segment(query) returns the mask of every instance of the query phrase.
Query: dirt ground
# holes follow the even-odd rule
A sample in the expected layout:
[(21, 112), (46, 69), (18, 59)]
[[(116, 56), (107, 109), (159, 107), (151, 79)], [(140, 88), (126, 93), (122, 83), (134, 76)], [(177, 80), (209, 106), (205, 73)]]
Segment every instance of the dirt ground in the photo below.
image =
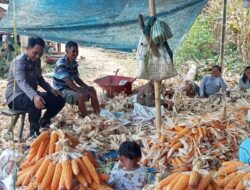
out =
[[(98, 96), (102, 96), (104, 92), (98, 85), (93, 82), (96, 78), (102, 77), (106, 75), (114, 75), (117, 69), (119, 69), (118, 75), (134, 77), (136, 76), (136, 66), (135, 53), (117, 52), (118, 51), (105, 50), (96, 48), (88, 47), (80, 47), (79, 50), (79, 54), (78, 59), (80, 76), (86, 83), (95, 87), (98, 93)], [(5, 100), (4, 94), (6, 89), (7, 80), (0, 80), (0, 109), (6, 109), (7, 107)], [(9, 126), (11, 119), (7, 117), (0, 114), (0, 119), (1, 123), (0, 126), (0, 130), (1, 134), (7, 130), (5, 129)], [(139, 86), (146, 81), (138, 80), (133, 85), (134, 88)], [(45, 74), (45, 79), (51, 83), (52, 79)], [(27, 126), (27, 121), (26, 124)]]

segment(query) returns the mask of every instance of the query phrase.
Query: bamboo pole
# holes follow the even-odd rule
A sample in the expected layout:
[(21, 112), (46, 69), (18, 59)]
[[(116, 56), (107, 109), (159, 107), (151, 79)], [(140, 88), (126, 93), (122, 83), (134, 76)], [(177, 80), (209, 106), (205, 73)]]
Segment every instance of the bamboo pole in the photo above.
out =
[(224, 69), (224, 54), (225, 40), (225, 36), (226, 22), (227, 6), (227, 0), (224, 0), (223, 12), (222, 25), (221, 40), (220, 55), (220, 65), (222, 69), (223, 71)]
[[(160, 139), (161, 133), (161, 102), (160, 91), (161, 81), (154, 81), (155, 98), (156, 114), (156, 134), (158, 139)], [(155, 0), (149, 0), (149, 4), (150, 16), (155, 16), (156, 14), (155, 4)]]

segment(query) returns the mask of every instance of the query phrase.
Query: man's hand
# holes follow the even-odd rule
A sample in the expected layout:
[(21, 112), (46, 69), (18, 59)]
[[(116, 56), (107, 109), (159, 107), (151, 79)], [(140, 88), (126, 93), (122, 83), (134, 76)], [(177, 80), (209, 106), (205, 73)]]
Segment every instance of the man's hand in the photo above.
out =
[(35, 106), (37, 109), (41, 109), (40, 110), (45, 108), (45, 104), (46, 104), (43, 98), (39, 95), (35, 95), (33, 99)]
[(62, 96), (62, 93), (60, 91), (53, 89), (50, 91), (53, 95), (57, 96), (60, 95), (58, 96)]

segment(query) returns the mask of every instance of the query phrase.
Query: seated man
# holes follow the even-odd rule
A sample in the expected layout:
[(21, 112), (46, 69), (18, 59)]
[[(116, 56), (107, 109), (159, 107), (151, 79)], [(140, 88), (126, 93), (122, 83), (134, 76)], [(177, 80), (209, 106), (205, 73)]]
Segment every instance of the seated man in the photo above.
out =
[[(154, 83), (155, 82), (151, 81), (149, 82), (140, 88), (139, 92), (137, 94), (137, 98), (136, 102), (142, 105), (144, 105), (150, 107), (155, 107), (155, 96), (154, 87)], [(161, 106), (162, 105), (168, 109), (171, 109), (173, 105), (173, 103), (172, 101), (168, 99), (164, 100), (162, 98), (161, 102)]]
[[(44, 52), (45, 44), (44, 40), (38, 37), (33, 37), (28, 39), (28, 46), (25, 53), (20, 55), (11, 63), (9, 71), (8, 81), (6, 95), (7, 103), (10, 109), (24, 110), (28, 111), (29, 116), (30, 128), (30, 136), (39, 135), (40, 126), (43, 127), (47, 126), (52, 118), (62, 109), (65, 103), (64, 99), (60, 96), (57, 96), (61, 93), (53, 89), (44, 79), (42, 75), (41, 65), (41, 61), (40, 59)], [(38, 92), (38, 85), (43, 88), (46, 92), (42, 93)], [(45, 113), (40, 120), (42, 109), (47, 109)]]
[(83, 118), (87, 115), (87, 111), (85, 105), (85, 101), (89, 101), (89, 99), (91, 100), (91, 104), (94, 110), (94, 113), (99, 114), (100, 112), (99, 103), (98, 101), (96, 92), (94, 88), (86, 84), (79, 78), (78, 65), (76, 61), (76, 59), (78, 55), (78, 46), (76, 42), (71, 41), (67, 42), (65, 47), (66, 51), (66, 55), (58, 60), (54, 71), (53, 78), (53, 84), (56, 89), (61, 91), (63, 96), (65, 99), (67, 103), (72, 104), (78, 105), (79, 110)]

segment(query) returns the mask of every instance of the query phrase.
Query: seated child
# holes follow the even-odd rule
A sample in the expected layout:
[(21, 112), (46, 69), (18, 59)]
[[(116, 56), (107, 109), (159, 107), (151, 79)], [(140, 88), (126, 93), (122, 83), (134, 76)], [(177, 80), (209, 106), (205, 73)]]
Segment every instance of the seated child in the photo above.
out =
[(139, 162), (141, 158), (141, 150), (139, 146), (136, 142), (126, 141), (121, 144), (118, 151), (119, 155), (119, 162), (115, 164), (112, 170), (111, 169), (110, 177), (109, 182), (108, 180), (109, 185), (113, 186), (115, 190), (141, 190), (147, 183), (147, 178), (146, 171), (143, 167), (139, 165)]

